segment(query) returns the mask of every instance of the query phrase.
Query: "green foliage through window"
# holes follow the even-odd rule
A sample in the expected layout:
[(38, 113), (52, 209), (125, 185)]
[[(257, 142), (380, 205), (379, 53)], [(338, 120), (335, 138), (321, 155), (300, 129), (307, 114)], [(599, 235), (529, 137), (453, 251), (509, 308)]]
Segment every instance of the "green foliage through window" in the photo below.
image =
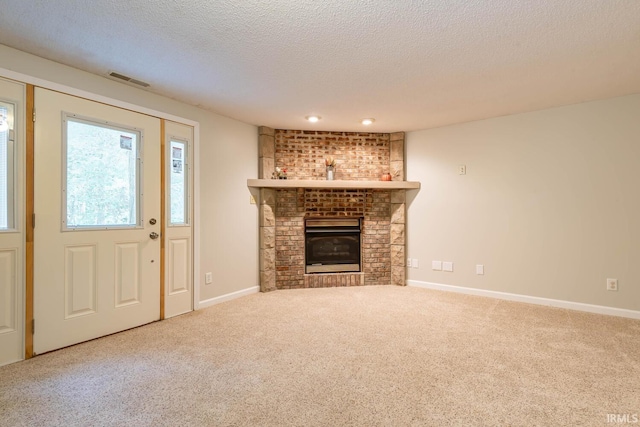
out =
[(67, 227), (134, 226), (138, 224), (139, 164), (138, 160), (140, 133), (68, 117), (66, 123), (66, 215)]

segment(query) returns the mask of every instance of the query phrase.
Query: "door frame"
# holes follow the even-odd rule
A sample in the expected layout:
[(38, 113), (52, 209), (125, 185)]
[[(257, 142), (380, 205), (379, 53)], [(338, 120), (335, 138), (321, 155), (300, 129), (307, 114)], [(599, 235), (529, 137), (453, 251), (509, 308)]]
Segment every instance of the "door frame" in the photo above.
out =
[[(200, 137), (200, 123), (196, 121), (91, 92), (17, 72), (0, 67), (0, 76), (27, 84), (26, 115), (26, 171), (25, 232), (26, 236), (25, 255), (25, 335), (24, 339), (25, 347), (25, 359), (33, 358), (33, 288), (33, 213), (34, 203), (33, 194), (34, 124), (33, 118), (34, 96), (34, 87), (36, 86), (139, 113), (149, 115), (164, 120), (169, 120), (194, 127), (193, 144), (193, 249), (193, 310), (199, 309), (200, 282), (200, 234), (199, 196), (200, 192), (199, 165)], [(161, 298), (161, 313), (163, 313), (163, 302)], [(160, 277), (164, 276), (163, 270)], [(162, 280), (160, 285), (164, 286)]]

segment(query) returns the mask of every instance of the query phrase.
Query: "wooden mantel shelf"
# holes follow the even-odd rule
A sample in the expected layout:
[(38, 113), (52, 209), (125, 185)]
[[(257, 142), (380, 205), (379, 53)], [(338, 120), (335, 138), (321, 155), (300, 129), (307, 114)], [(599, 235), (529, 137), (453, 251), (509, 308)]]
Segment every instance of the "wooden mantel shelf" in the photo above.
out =
[(407, 190), (420, 188), (420, 182), (412, 181), (365, 181), (343, 180), (310, 180), (280, 179), (247, 179), (247, 186), (257, 188), (273, 188), (277, 189), (304, 188), (339, 189), (383, 189), (392, 190), (403, 189)]

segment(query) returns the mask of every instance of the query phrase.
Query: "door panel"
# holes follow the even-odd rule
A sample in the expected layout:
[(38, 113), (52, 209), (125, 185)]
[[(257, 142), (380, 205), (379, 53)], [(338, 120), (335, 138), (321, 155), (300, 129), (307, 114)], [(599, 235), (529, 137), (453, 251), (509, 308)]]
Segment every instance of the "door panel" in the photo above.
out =
[[(36, 87), (35, 104), (37, 118), (35, 126), (35, 172), (34, 209), (36, 216), (34, 252), (34, 316), (35, 320), (34, 353), (42, 353), (158, 320), (160, 315), (160, 242), (149, 237), (152, 232), (160, 233), (160, 226), (150, 224), (150, 218), (160, 218), (160, 119)], [(140, 136), (138, 141), (130, 142), (133, 134)], [(121, 208), (130, 200), (131, 209)], [(65, 143), (71, 137), (76, 138), (73, 142)], [(92, 187), (86, 192), (85, 184)], [(108, 153), (108, 160), (102, 153)]]
[(65, 275), (64, 279), (65, 305), (65, 319), (69, 319), (92, 314), (97, 311), (97, 262), (96, 255), (97, 249), (96, 245), (87, 245), (83, 246), (73, 246), (65, 248)]
[(166, 221), (164, 236), (165, 248), (165, 317), (171, 317), (193, 310), (193, 276), (192, 267), (193, 263), (192, 213), (193, 188), (192, 163), (192, 151), (193, 127), (168, 121), (165, 124), (165, 167), (167, 200), (165, 213)]
[(117, 243), (116, 246), (116, 298), (115, 303), (116, 307), (123, 307), (129, 305), (140, 303), (140, 262), (139, 256), (140, 252), (140, 244), (135, 243)]
[(17, 307), (17, 285), (16, 281), (17, 271), (16, 267), (17, 261), (17, 250), (13, 249), (7, 250), (0, 250), (0, 334), (16, 332), (18, 320), (16, 315)]
[(24, 176), (25, 155), (24, 120), (26, 90), (25, 85), (0, 78), (0, 366), (24, 359), (24, 246)]

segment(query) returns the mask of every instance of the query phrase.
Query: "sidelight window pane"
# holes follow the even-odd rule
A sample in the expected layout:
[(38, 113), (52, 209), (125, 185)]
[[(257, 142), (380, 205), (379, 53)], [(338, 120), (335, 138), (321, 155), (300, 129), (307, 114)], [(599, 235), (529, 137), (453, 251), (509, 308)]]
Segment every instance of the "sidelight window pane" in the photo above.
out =
[(75, 117), (67, 114), (66, 119), (65, 151), (66, 177), (63, 206), (66, 207), (66, 228), (108, 228), (133, 227), (139, 225), (140, 187), (140, 132)]
[(185, 141), (171, 140), (170, 146), (169, 181), (169, 185), (170, 189), (169, 194), (170, 209), (169, 222), (170, 225), (184, 225), (188, 224), (188, 178), (187, 149), (188, 145)]
[(14, 148), (13, 133), (14, 105), (0, 101), (0, 230), (14, 229)]

